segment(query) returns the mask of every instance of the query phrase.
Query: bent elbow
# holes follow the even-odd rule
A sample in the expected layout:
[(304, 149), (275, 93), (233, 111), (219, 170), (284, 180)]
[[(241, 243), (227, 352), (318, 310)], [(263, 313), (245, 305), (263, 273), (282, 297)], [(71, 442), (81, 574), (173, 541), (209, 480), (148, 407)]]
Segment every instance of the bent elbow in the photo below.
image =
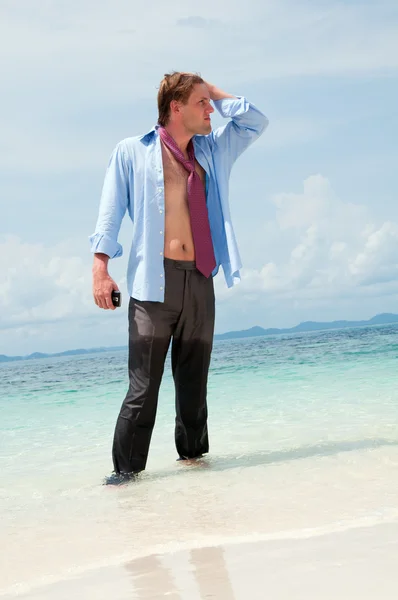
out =
[(263, 134), (267, 128), (269, 124), (269, 120), (268, 117), (262, 114), (262, 118), (260, 124), (259, 122), (258, 134), (259, 136)]

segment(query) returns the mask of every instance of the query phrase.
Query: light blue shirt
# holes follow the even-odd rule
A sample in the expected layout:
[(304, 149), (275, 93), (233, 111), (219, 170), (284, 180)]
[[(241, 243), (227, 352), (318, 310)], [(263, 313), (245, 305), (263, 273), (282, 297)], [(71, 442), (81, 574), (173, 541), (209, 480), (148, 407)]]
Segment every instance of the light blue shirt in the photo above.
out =
[[(165, 203), (163, 169), (160, 139), (157, 126), (143, 136), (124, 139), (116, 147), (111, 156), (105, 177), (100, 204), (99, 215), (95, 231), (90, 237), (92, 253), (106, 253), (111, 259), (122, 255), (122, 247), (117, 241), (122, 220), (127, 210), (133, 224), (133, 238), (128, 262), (127, 283), (129, 295), (141, 301), (164, 301), (164, 265), (163, 261), (165, 220)], [(263, 133), (268, 124), (268, 119), (242, 96), (214, 101), (215, 107), (223, 117), (232, 119), (225, 125), (205, 136), (195, 135), (193, 140), (196, 159), (206, 173), (206, 193), (209, 220), (216, 261), (216, 267), (211, 275), (216, 276), (221, 264), (227, 285), (231, 287), (240, 280), (240, 270), (242, 266), (231, 220), (228, 193), (230, 172), (235, 161), (244, 150)]]

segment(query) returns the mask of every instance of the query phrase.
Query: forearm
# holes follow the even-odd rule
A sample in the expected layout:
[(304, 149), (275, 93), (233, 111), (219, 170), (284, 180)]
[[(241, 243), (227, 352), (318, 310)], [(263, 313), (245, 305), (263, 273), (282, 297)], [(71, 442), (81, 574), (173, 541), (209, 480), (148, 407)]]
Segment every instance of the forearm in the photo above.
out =
[(105, 254), (101, 253), (95, 253), (94, 256), (93, 265), (92, 270), (94, 274), (100, 272), (106, 272), (107, 274), (108, 268), (109, 256)]
[(223, 118), (228, 118), (231, 120), (224, 126), (220, 127), (212, 132), (212, 138), (214, 145), (214, 151), (223, 153), (224, 163), (231, 167), (240, 154), (254, 141), (262, 134), (268, 125), (268, 118), (243, 97), (226, 97), (214, 101), (214, 106)]
[(215, 106), (223, 118), (229, 118), (233, 121), (235, 130), (239, 129), (245, 135), (251, 132), (256, 136), (260, 135), (264, 131), (268, 124), (268, 118), (252, 104), (247, 101), (244, 97), (226, 97), (214, 102)]

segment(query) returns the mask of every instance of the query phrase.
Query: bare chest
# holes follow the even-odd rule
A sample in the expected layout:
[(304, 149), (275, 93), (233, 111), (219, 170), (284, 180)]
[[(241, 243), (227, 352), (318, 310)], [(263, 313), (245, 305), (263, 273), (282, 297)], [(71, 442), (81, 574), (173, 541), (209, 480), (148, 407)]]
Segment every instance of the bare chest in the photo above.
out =
[[(165, 191), (172, 190), (186, 191), (189, 173), (179, 161), (175, 159), (169, 149), (162, 144), (162, 155), (164, 179)], [(205, 182), (206, 173), (199, 163), (195, 160), (195, 168), (204, 186)]]

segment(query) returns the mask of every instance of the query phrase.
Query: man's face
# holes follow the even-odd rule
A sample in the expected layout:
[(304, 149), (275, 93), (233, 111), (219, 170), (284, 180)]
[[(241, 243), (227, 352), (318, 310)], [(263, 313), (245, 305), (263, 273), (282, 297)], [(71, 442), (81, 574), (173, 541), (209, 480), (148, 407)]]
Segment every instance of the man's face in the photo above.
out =
[(183, 124), (188, 132), (193, 135), (208, 135), (212, 129), (210, 114), (215, 111), (210, 102), (210, 95), (207, 86), (204, 84), (196, 84), (193, 89), (187, 103), (181, 107), (181, 119)]

